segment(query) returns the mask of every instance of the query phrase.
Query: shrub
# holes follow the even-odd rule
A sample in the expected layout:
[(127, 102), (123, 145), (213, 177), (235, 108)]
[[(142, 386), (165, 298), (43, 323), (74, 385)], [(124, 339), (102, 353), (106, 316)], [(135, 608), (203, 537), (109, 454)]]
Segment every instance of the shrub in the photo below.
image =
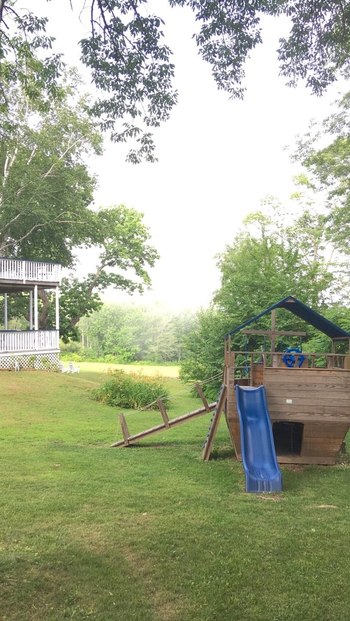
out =
[(159, 379), (152, 377), (145, 377), (138, 374), (128, 374), (121, 370), (114, 370), (110, 372), (111, 378), (98, 388), (92, 391), (92, 397), (97, 400), (108, 405), (125, 408), (139, 409), (154, 403), (154, 409), (157, 409), (156, 400), (161, 398), (166, 406), (169, 402), (169, 394), (167, 390)]

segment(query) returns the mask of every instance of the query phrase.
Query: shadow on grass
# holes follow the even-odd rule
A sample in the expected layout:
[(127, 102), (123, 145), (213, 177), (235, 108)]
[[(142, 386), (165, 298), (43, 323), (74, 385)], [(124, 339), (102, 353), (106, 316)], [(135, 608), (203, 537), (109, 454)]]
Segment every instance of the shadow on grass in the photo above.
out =
[(186, 439), (186, 441), (179, 439), (174, 439), (172, 440), (162, 441), (146, 442), (131, 444), (127, 447), (123, 448), (144, 449), (168, 448), (181, 447), (185, 448), (193, 446), (198, 447), (198, 450), (202, 450), (202, 443), (195, 440), (190, 440)]
[(313, 489), (321, 489), (321, 484), (325, 477), (331, 482), (332, 480), (333, 470), (336, 466), (328, 465), (324, 465), (310, 466), (306, 465), (297, 467), (281, 466), (283, 481), (283, 485), (284, 491), (288, 491), (300, 493), (304, 491), (306, 488)]
[(223, 460), (232, 459), (236, 461), (236, 457), (234, 449), (231, 447), (224, 447), (226, 448), (218, 449), (214, 449), (211, 454), (210, 460), (213, 461), (218, 461)]

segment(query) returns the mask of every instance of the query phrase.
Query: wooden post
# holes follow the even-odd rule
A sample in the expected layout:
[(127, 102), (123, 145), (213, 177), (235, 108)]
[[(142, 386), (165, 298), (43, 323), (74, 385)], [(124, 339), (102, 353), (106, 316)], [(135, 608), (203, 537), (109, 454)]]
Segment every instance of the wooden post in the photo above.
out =
[(34, 288), (34, 330), (36, 330), (37, 331), (39, 327), (38, 324), (38, 285), (35, 285)]
[(222, 384), (221, 390), (215, 410), (212, 418), (207, 436), (203, 448), (202, 455), (202, 459), (205, 461), (209, 461), (213, 443), (217, 431), (221, 413), (225, 406), (227, 393), (227, 388), (225, 384)]
[(199, 396), (201, 399), (206, 410), (209, 412), (210, 410), (208, 402), (201, 387), (198, 383), (195, 383), (195, 387), (197, 391)]
[(271, 352), (275, 352), (276, 342), (275, 332), (276, 330), (276, 309), (273, 309), (271, 312)]
[(250, 386), (253, 386), (253, 352), (251, 352), (250, 355)]
[(58, 332), (59, 330), (60, 325), (59, 320), (59, 289), (60, 288), (56, 287), (55, 292), (55, 327)]
[(273, 367), (277, 367), (279, 366), (278, 361), (278, 356), (274, 355), (274, 354), (276, 347), (276, 333), (275, 335), (276, 329), (276, 308), (271, 311), (271, 345), (272, 361), (272, 365)]
[(130, 435), (125, 418), (126, 417), (122, 414), (120, 414), (119, 417), (121, 428), (124, 439), (124, 445), (129, 445), (129, 441)]
[(4, 295), (4, 329), (7, 330), (8, 328), (8, 296), (6, 292)]
[(34, 326), (33, 319), (33, 290), (30, 290), (29, 293), (29, 324), (30, 330), (33, 330)]
[(158, 398), (157, 402), (160, 412), (164, 422), (166, 428), (169, 428), (169, 419), (167, 414), (166, 409), (162, 400)]

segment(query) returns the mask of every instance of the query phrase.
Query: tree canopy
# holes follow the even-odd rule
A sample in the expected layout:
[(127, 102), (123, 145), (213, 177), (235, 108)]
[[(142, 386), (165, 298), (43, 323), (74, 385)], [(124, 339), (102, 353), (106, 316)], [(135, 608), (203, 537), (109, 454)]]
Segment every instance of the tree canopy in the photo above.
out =
[[(7, 64), (7, 73), (2, 66), (2, 82), (7, 104), (0, 107), (0, 125), (2, 132), (0, 147), (0, 255), (37, 260), (51, 260), (71, 269), (75, 269), (78, 251), (94, 252), (96, 267), (78, 281), (74, 276), (63, 281), (61, 305), (63, 317), (62, 330), (64, 338), (76, 335), (76, 325), (81, 316), (97, 308), (100, 304), (99, 293), (110, 286), (129, 292), (142, 291), (151, 284), (148, 269), (153, 266), (158, 256), (157, 252), (149, 243), (150, 233), (143, 221), (143, 214), (121, 205), (98, 209), (93, 207), (93, 195), (95, 180), (87, 165), (88, 158), (102, 153), (102, 137), (87, 110), (86, 101), (77, 96), (78, 84), (76, 75), (69, 72), (56, 79), (54, 90), (42, 62), (18, 56)], [(41, 291), (41, 309), (39, 325), (45, 327), (50, 315), (47, 293)], [(36, 86), (34, 94), (27, 91), (33, 79)], [(41, 77), (40, 87), (35, 80), (36, 74)]]
[(303, 188), (307, 188), (314, 200), (324, 205), (327, 216), (325, 222), (328, 238), (343, 251), (348, 252), (348, 243), (350, 232), (350, 139), (349, 133), (350, 115), (350, 94), (348, 91), (334, 106), (334, 112), (319, 124), (312, 123), (308, 133), (299, 140), (294, 158), (303, 165), (303, 172), (299, 177), (299, 183)]
[[(261, 312), (282, 298), (293, 295), (316, 310), (323, 312), (329, 306), (334, 305), (340, 308), (349, 296), (347, 257), (343, 257), (344, 265), (337, 258), (337, 262), (333, 261), (332, 250), (324, 224), (325, 216), (304, 208), (301, 215), (288, 220), (286, 211), (277, 203), (268, 200), (263, 211), (250, 214), (245, 220), (242, 229), (217, 259), (221, 275), (221, 284), (214, 296), (211, 308), (198, 314), (195, 328), (190, 335), (186, 345), (188, 352), (186, 361), (182, 364), (182, 376), (186, 379), (206, 380), (215, 377), (206, 388), (208, 395), (214, 397), (223, 376), (214, 377), (216, 373), (221, 371), (223, 363), (223, 341), (225, 333)], [(307, 332), (310, 339), (315, 336), (315, 331), (286, 311), (280, 311), (279, 316), (279, 329), (299, 329)], [(233, 337), (233, 347), (244, 350), (247, 346), (244, 336), (240, 333)], [(258, 337), (251, 337), (248, 347), (259, 349), (262, 344)], [(268, 329), (270, 318), (264, 316), (256, 327)], [(345, 319), (349, 322), (349, 312)], [(292, 343), (284, 343), (285, 348)]]
[[(99, 118), (102, 128), (109, 131), (113, 139), (119, 141), (134, 140), (134, 145), (129, 154), (129, 161), (138, 162), (143, 157), (154, 160), (154, 146), (151, 130), (167, 119), (178, 98), (174, 83), (175, 66), (164, 32), (165, 23), (162, 17), (162, 6), (146, 0), (71, 0), (71, 5), (87, 11), (91, 33), (80, 41), (83, 62), (90, 68), (93, 80), (100, 95), (90, 107), (90, 112)], [(219, 88), (225, 90), (231, 97), (242, 97), (244, 93), (245, 64), (252, 50), (262, 42), (262, 20), (265, 16), (284, 17), (289, 20), (290, 30), (287, 37), (281, 37), (277, 52), (281, 73), (290, 85), (295, 85), (298, 80), (303, 80), (313, 93), (320, 94), (341, 74), (347, 74), (350, 64), (350, 7), (335, 0), (324, 1), (278, 0), (260, 0), (256, 2), (234, 2), (230, 0), (168, 0), (169, 7), (187, 7), (192, 11), (197, 25), (194, 36), (200, 55), (211, 65), (213, 76)], [(1, 29), (0, 58), (6, 72), (8, 57), (21, 56), (34, 66), (37, 61), (36, 49), (50, 49), (52, 41), (45, 33), (47, 20), (36, 16), (30, 3), (24, 8), (15, 0), (0, 0), (0, 21)], [(55, 78), (60, 69), (62, 60), (48, 55), (42, 59), (41, 77), (55, 90)], [(12, 65), (11, 71), (22, 81), (28, 95), (39, 99), (35, 79), (28, 83), (24, 75)], [(2, 89), (2, 105), (6, 105), (6, 94)]]

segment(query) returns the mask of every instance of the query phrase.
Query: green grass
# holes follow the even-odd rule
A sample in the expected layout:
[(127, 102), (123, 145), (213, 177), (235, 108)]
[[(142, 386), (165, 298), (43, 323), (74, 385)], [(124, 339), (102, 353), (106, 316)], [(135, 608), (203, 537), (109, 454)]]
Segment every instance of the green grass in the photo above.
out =
[(153, 365), (148, 363), (142, 364), (119, 364), (100, 362), (87, 362), (78, 362), (73, 364), (78, 367), (83, 371), (87, 371), (99, 373), (107, 373), (111, 370), (118, 369), (125, 371), (125, 372), (138, 373), (150, 376), (170, 377), (173, 378), (178, 377), (179, 373), (179, 366), (173, 365)]
[[(350, 468), (346, 462), (333, 467), (283, 468), (284, 492), (277, 496), (245, 494), (242, 466), (233, 459), (226, 426), (221, 425), (215, 446), (214, 459), (204, 464), (200, 459), (201, 447), (208, 428), (209, 415), (160, 434), (130, 449), (110, 449), (110, 444), (120, 437), (115, 410), (90, 400), (89, 391), (105, 380), (105, 373), (85, 372), (73, 376), (36, 372), (0, 373), (1, 414), (0, 549), (0, 621), (59, 621), (64, 620), (141, 621), (347, 621), (350, 617), (350, 551), (349, 547), (350, 505)], [(189, 396), (188, 389), (176, 379), (165, 380), (173, 396), (172, 417), (199, 407), (199, 401)], [(126, 413), (130, 430), (139, 431), (160, 420), (157, 412)]]

